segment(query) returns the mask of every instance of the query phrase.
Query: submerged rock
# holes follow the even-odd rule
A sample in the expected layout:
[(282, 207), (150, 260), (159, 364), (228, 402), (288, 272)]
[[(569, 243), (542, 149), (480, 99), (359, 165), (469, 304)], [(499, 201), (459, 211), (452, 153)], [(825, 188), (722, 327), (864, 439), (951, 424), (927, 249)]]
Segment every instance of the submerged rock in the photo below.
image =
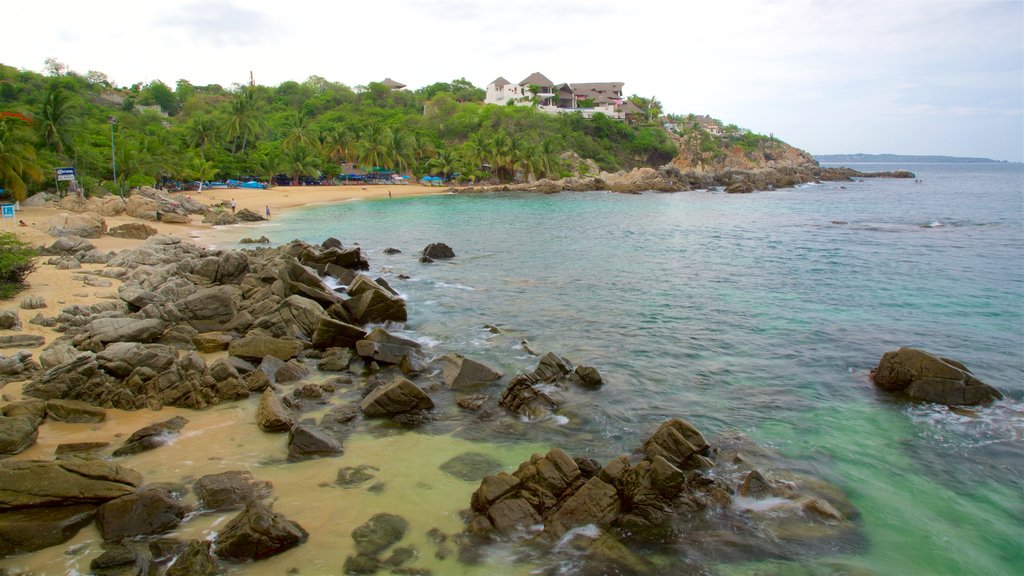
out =
[(164, 490), (153, 489), (121, 497), (101, 505), (96, 512), (96, 522), (102, 536), (108, 542), (118, 542), (127, 538), (138, 536), (156, 534), (168, 531), (180, 524), (187, 511), (187, 507)]
[(246, 506), (245, 510), (232, 519), (217, 536), (214, 551), (219, 557), (240, 560), (258, 560), (270, 557), (304, 543), (309, 535), (300, 525), (273, 511), (268, 506), (257, 501), (250, 501)]
[(83, 527), (91, 523), (97, 507), (91, 505), (66, 506), (35, 508), (0, 512), (0, 555), (8, 555), (29, 552), (60, 544), (69, 540)]
[(122, 446), (113, 452), (113, 456), (125, 456), (157, 448), (169, 442), (189, 421), (183, 417), (177, 416), (167, 420), (147, 426), (133, 433)]
[(243, 507), (246, 503), (252, 500), (261, 500), (268, 497), (271, 493), (273, 488), (272, 483), (268, 481), (256, 480), (249, 471), (228, 471), (221, 473), (206, 475), (200, 478), (194, 483), (193, 488), (202, 508), (212, 510), (219, 510)]
[(938, 357), (919, 349), (904, 347), (896, 351), (884, 354), (878, 366), (872, 372), (873, 381), (882, 389), (901, 392), (915, 400), (957, 405), (975, 405), (1002, 399), (1003, 395), (996, 389), (980, 381), (960, 362), (946, 358)]
[(404, 536), (408, 528), (408, 522), (400, 516), (386, 513), (380, 513), (373, 516), (365, 523), (353, 530), (352, 535), (357, 552), (362, 555), (375, 556), (401, 540)]

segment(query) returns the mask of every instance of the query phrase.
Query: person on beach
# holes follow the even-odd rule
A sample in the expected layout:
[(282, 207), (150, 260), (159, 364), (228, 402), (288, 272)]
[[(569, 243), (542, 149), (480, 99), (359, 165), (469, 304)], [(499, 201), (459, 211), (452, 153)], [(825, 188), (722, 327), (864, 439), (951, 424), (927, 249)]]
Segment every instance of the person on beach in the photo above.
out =
[(236, 202), (234, 198), (232, 198), (230, 204), (232, 214), (234, 214), (236, 210)]
[(270, 210), (269, 205), (266, 205), (265, 208), (265, 215), (267, 220), (269, 220), (271, 218), (271, 214)]

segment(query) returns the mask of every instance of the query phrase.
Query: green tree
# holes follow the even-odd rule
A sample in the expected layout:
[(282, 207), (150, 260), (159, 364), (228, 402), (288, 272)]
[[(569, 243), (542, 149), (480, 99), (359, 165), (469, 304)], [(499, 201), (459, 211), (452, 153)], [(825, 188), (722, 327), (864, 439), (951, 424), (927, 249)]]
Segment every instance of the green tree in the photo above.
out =
[(14, 233), (8, 232), (0, 232), (0, 299), (9, 299), (25, 287), (25, 280), (36, 267), (35, 258), (38, 254), (36, 250), (27, 243), (20, 241)]
[[(237, 94), (235, 98), (231, 103), (226, 130), (227, 138), (232, 141), (232, 152), (240, 151), (244, 153), (249, 142), (256, 139), (262, 131), (263, 121), (257, 110), (257, 103), (255, 90), (250, 87), (243, 87)], [(236, 147), (241, 140), (241, 148)]]
[(20, 118), (5, 116), (0, 118), (0, 187), (4, 188), (9, 191), (14, 199), (18, 201), (26, 199), (28, 190), (30, 184), (43, 182), (43, 170), (37, 163), (35, 150), (32, 144), (32, 133)]
[(206, 160), (206, 147), (216, 138), (217, 130), (217, 124), (213, 117), (207, 114), (202, 113), (192, 117), (189, 121), (185, 128), (186, 132), (186, 142), (188, 146), (199, 149), (201, 158)]
[(285, 151), (281, 160), (283, 169), (292, 179), (293, 185), (299, 185), (300, 176), (313, 175), (317, 174), (317, 161), (316, 156), (311, 148), (298, 146)]
[(308, 117), (304, 114), (298, 111), (294, 111), (286, 117), (285, 127), (285, 137), (282, 143), (283, 149), (288, 150), (298, 147), (313, 148), (319, 143), (313, 138)]
[(67, 92), (59, 84), (51, 87), (44, 96), (38, 119), (38, 125), (46, 145), (53, 147), (58, 157), (63, 157), (70, 144), (70, 125), (74, 122), (72, 106)]

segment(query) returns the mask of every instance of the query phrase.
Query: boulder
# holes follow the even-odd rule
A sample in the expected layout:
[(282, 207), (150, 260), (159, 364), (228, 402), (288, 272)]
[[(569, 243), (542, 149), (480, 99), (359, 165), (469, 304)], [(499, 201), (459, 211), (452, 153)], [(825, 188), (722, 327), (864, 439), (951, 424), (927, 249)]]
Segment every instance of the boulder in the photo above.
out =
[(664, 458), (667, 462), (676, 467), (684, 470), (699, 467), (701, 463), (697, 457), (710, 447), (701, 433), (689, 422), (676, 418), (663, 423), (656, 431), (644, 444), (642, 448), (644, 455), (649, 459), (654, 459), (656, 455)]
[(408, 319), (408, 315), (405, 302), (402, 298), (396, 296), (386, 289), (374, 283), (377, 288), (365, 290), (345, 301), (342, 305), (354, 322), (360, 324), (392, 322), (404, 322)]
[(412, 411), (429, 410), (434, 407), (434, 403), (426, 393), (410, 380), (403, 378), (399, 378), (393, 382), (380, 386), (374, 390), (361, 401), (360, 406), (363, 413), (368, 417), (383, 416), (388, 416)]
[(272, 356), (285, 361), (295, 357), (304, 349), (304, 345), (301, 341), (277, 338), (260, 334), (248, 334), (243, 337), (232, 341), (228, 348), (230, 354), (244, 359), (254, 359), (259, 360), (267, 356)]
[(96, 523), (103, 538), (108, 542), (119, 542), (125, 539), (139, 536), (157, 534), (171, 530), (180, 524), (188, 510), (182, 503), (170, 495), (166, 490), (152, 489), (135, 494), (126, 495), (102, 504), (96, 511)]
[(381, 363), (392, 364), (400, 364), (406, 356), (419, 358), (421, 354), (421, 347), (418, 342), (392, 335), (382, 328), (376, 328), (367, 335), (365, 339), (356, 342), (356, 350), (359, 355)]
[(338, 348), (354, 348), (358, 341), (366, 338), (367, 332), (360, 327), (325, 316), (321, 318), (312, 335), (312, 346), (319, 349)]
[(333, 347), (327, 349), (323, 356), (317, 363), (317, 369), (321, 371), (342, 371), (347, 369), (352, 360), (353, 354), (349, 348), (337, 348)]
[(221, 329), (227, 323), (235, 317), (237, 311), (235, 302), (237, 298), (237, 289), (227, 286), (215, 286), (200, 290), (175, 303), (175, 309), (192, 327), (201, 332)]
[(126, 378), (134, 371), (141, 368), (149, 370), (155, 373), (161, 373), (171, 368), (177, 360), (177, 353), (174, 348), (160, 344), (143, 344), (136, 342), (115, 342), (106, 346), (106, 348), (95, 355), (96, 361), (103, 370), (112, 375), (121, 378)]
[(296, 359), (292, 359), (285, 363), (274, 372), (274, 381), (278, 383), (289, 383), (298, 381), (310, 374), (310, 369)]
[(902, 392), (912, 399), (954, 405), (976, 405), (1000, 399), (1004, 396), (996, 389), (978, 380), (964, 365), (957, 361), (939, 357), (919, 349), (904, 347), (896, 351), (884, 354), (878, 366), (871, 374), (876, 385), (885, 390)]
[(166, 571), (165, 576), (214, 576), (221, 573), (211, 553), (211, 542), (204, 540), (190, 540), (171, 566)]
[(25, 400), (8, 403), (2, 407), (2, 415), (8, 417), (24, 416), (29, 418), (38, 424), (42, 422), (46, 415), (46, 401), (35, 399), (25, 399)]
[(99, 460), (50, 462), (18, 460), (3, 460), (0, 464), (0, 510), (19, 508), (47, 506), (62, 506), (78, 504), (99, 504), (134, 492), (143, 478), (137, 472), (108, 461)]
[(30, 310), (46, 308), (47, 306), (44, 298), (39, 296), (30, 296), (22, 299), (19, 304), (19, 308), (26, 310)]
[(74, 537), (81, 528), (92, 522), (96, 509), (94, 505), (82, 504), (78, 505), (35, 508), (0, 512), (0, 555), (5, 556), (34, 551), (64, 543)]
[(364, 555), (375, 556), (401, 540), (408, 529), (408, 522), (400, 516), (386, 513), (378, 513), (371, 517), (367, 522), (353, 530), (352, 535), (357, 552)]
[(17, 416), (6, 416), (0, 417), (0, 454), (7, 455), (20, 453), (35, 443), (38, 436), (38, 429), (39, 421), (28, 415), (19, 415)]
[(576, 366), (569, 378), (570, 381), (580, 386), (591, 389), (599, 388), (604, 385), (604, 380), (600, 373), (596, 368), (588, 366)]
[(72, 235), (65, 235), (57, 239), (43, 250), (43, 253), (57, 255), (71, 255), (89, 252), (95, 250), (95, 246), (87, 240), (78, 236)]
[(113, 452), (113, 456), (125, 456), (157, 448), (169, 442), (189, 421), (183, 417), (175, 416), (173, 418), (144, 427), (136, 431), (126, 440), (122, 446)]
[(341, 444), (325, 432), (311, 425), (299, 423), (292, 427), (289, 433), (288, 446), (288, 458), (293, 461), (328, 456), (337, 456), (343, 454), (344, 450)]
[(8, 357), (0, 355), (0, 376), (5, 375), (16, 375), (33, 369), (36, 367), (31, 360), (33, 353), (23, 350), (17, 352), (13, 355)]
[(443, 259), (448, 259), (456, 257), (453, 251), (448, 245), (443, 243), (431, 243), (422, 250), (422, 256), (423, 256), (432, 260)]
[(46, 342), (43, 336), (31, 334), (5, 334), (0, 336), (0, 349), (9, 348), (35, 348), (41, 346)]
[(502, 470), (503, 465), (492, 457), (485, 454), (474, 452), (468, 452), (452, 458), (441, 464), (439, 468), (444, 472), (454, 477), (467, 481), (481, 481), (485, 476), (496, 474)]
[(151, 342), (160, 338), (165, 330), (165, 323), (159, 319), (113, 318), (99, 318), (91, 321), (87, 326), (86, 330), (88, 339), (99, 344), (105, 344), (113, 342)]
[(53, 420), (71, 423), (96, 423), (104, 421), (106, 417), (106, 412), (105, 410), (77, 400), (53, 399), (46, 401), (46, 412), (48, 417)]
[(444, 357), (445, 365), (443, 369), (443, 380), (449, 389), (458, 389), (477, 384), (491, 382), (502, 377), (501, 373), (481, 363), (458, 354), (449, 354)]
[(106, 234), (114, 237), (143, 240), (152, 236), (158, 234), (158, 229), (143, 223), (126, 223), (110, 228)]
[(258, 427), (265, 432), (281, 432), (290, 431), (293, 425), (293, 419), (276, 394), (272, 389), (268, 388), (263, 391), (256, 415), (256, 422)]
[(19, 316), (16, 310), (0, 310), (0, 330), (14, 330), (16, 331), (21, 330), (22, 326)]
[(223, 332), (208, 332), (198, 334), (192, 338), (192, 343), (196, 350), (202, 353), (212, 353), (226, 350), (235, 337), (231, 334)]
[(215, 543), (214, 551), (219, 557), (240, 560), (258, 560), (273, 556), (301, 544), (307, 540), (308, 534), (301, 526), (272, 511), (268, 506), (257, 501), (250, 501), (246, 506), (245, 510), (232, 519), (219, 533)]
[(193, 490), (202, 508), (210, 510), (218, 510), (240, 508), (252, 500), (261, 500), (270, 496), (273, 487), (269, 481), (256, 480), (249, 471), (228, 471), (226, 472), (202, 476), (193, 484)]
[(77, 214), (66, 212), (62, 212), (50, 219), (47, 225), (49, 235), (55, 237), (68, 236), (72, 235), (82, 238), (100, 238), (106, 229), (105, 219), (98, 214), (89, 212)]

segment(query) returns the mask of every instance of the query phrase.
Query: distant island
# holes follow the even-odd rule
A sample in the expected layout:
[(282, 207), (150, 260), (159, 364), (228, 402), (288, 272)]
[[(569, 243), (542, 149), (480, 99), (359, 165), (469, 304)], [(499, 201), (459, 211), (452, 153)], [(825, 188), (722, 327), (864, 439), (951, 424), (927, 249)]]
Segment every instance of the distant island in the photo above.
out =
[(1007, 163), (1007, 161), (984, 158), (925, 155), (872, 154), (858, 154), (834, 154), (814, 155), (815, 160), (821, 163)]

